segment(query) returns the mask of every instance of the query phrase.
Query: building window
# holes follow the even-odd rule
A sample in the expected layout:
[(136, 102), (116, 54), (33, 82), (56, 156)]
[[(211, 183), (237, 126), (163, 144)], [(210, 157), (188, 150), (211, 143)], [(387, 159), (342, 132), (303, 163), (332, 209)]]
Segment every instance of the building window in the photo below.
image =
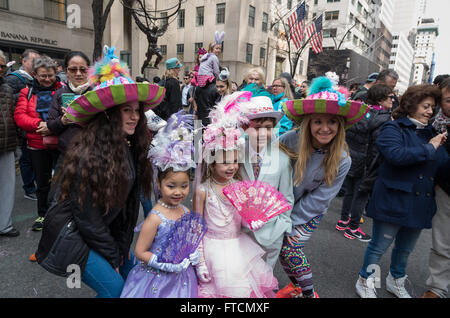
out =
[(263, 13), (262, 24), (262, 30), (263, 32), (267, 32), (268, 30), (268, 19), (269, 17), (267, 13)]
[(177, 22), (178, 28), (184, 28), (185, 26), (185, 9), (180, 9), (178, 12), (178, 20)]
[(314, 5), (317, 5), (318, 4), (318, 0), (314, 0)]
[(337, 33), (337, 29), (335, 28), (331, 29), (324, 29), (323, 32), (323, 37), (325, 38), (336, 37)]
[(44, 0), (44, 14), (46, 19), (56, 20), (65, 22), (66, 20), (66, 0)]
[(195, 43), (195, 49), (194, 53), (197, 53), (198, 49), (203, 47), (203, 42), (199, 42)]
[(287, 8), (288, 10), (292, 9), (292, 0), (287, 0)]
[(201, 7), (197, 7), (196, 10), (196, 26), (203, 26), (204, 24), (204, 8), (203, 6)]
[(358, 12), (361, 13), (362, 13), (362, 6), (360, 2), (358, 2), (357, 7)]
[(266, 51), (267, 50), (263, 47), (261, 47), (260, 50), (260, 66), (261, 66), (265, 67)]
[(246, 52), (246, 63), (252, 64), (252, 57), (253, 49), (253, 45), (249, 43), (247, 43)]
[(249, 26), (254, 27), (255, 25), (255, 11), (256, 11), (255, 7), (251, 6), (249, 6), (249, 10), (248, 23)]
[(9, 8), (9, 1), (7, 0), (0, 0), (0, 9), (4, 9), (8, 10)]
[(161, 54), (163, 55), (167, 55), (167, 45), (161, 45), (160, 48)]
[(224, 24), (225, 22), (225, 11), (226, 5), (225, 3), (221, 3), (216, 5), (216, 24)]
[(325, 13), (325, 20), (338, 20), (339, 18), (339, 11), (330, 11)]
[(167, 16), (168, 15), (167, 12), (162, 12), (161, 15), (161, 28), (164, 28), (168, 26), (169, 22)]
[(183, 55), (184, 53), (184, 44), (177, 44), (177, 55)]
[(339, 2), (341, 1), (339, 0), (327, 0), (328, 3)]

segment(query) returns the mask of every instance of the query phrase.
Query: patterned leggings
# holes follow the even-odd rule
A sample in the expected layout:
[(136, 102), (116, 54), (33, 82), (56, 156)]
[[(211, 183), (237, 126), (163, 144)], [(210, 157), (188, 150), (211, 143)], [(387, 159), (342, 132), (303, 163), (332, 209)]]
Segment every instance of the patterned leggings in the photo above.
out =
[(303, 251), (304, 246), (309, 239), (311, 235), (317, 227), (323, 215), (321, 215), (314, 218), (305, 224), (299, 225), (294, 228), (294, 236), (299, 237), (298, 243), (293, 242), (293, 245), (289, 244), (286, 238), (284, 238), (283, 245), (279, 256), (280, 262), (289, 278), (296, 287), (300, 287), (304, 296), (308, 297), (313, 295), (314, 289), (309, 261)]

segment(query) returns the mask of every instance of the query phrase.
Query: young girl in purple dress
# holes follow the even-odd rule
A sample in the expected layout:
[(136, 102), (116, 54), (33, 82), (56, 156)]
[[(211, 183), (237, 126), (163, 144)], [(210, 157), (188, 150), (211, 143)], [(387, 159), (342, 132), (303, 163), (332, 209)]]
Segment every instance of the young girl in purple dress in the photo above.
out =
[(189, 129), (190, 125), (181, 118), (190, 117), (181, 111), (170, 118), (166, 128), (155, 136), (148, 157), (153, 161), (154, 167), (157, 172), (156, 186), (160, 194), (160, 198), (144, 221), (136, 230), (140, 232), (135, 251), (135, 255), (139, 262), (130, 272), (124, 286), (121, 296), (123, 298), (197, 298), (197, 280), (193, 266), (198, 263), (198, 252), (194, 252), (178, 263), (164, 259), (163, 254), (173, 227), (181, 220), (189, 217), (190, 212), (182, 203), (189, 193), (189, 185), (190, 179), (189, 170), (196, 166), (192, 160), (192, 133)]

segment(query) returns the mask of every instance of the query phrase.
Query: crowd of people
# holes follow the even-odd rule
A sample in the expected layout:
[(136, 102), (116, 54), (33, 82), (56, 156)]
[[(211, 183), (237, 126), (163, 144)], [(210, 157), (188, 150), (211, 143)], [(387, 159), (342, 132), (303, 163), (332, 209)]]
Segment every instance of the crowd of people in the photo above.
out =
[[(361, 271), (355, 274), (355, 291), (362, 298), (376, 298), (374, 267), (393, 243), (390, 268), (386, 281), (386, 289), (399, 298), (411, 298), (405, 286), (408, 259), (423, 229), (432, 229), (432, 247), (429, 257), (430, 276), (426, 282), (427, 292), (421, 297), (434, 298), (447, 297), (450, 268), (449, 237), (450, 211), (450, 142), (447, 137), (450, 124), (450, 75), (438, 76), (433, 84), (411, 86), (401, 97), (394, 94), (398, 76), (392, 69), (370, 74), (365, 82), (343, 87), (334, 72), (297, 84), (290, 74), (283, 73), (268, 85), (263, 70), (258, 68), (248, 70), (240, 86), (232, 79), (230, 70), (219, 65), (224, 35), (216, 32), (215, 42), (197, 51), (197, 63), (192, 71), (183, 71), (183, 64), (176, 58), (167, 59), (165, 77), (153, 79), (153, 84), (143, 77), (131, 78), (126, 64), (115, 57), (114, 48), (105, 47), (103, 58), (93, 64), (83, 52), (69, 52), (60, 63), (34, 50), (25, 50), (19, 71), (9, 70), (5, 55), (0, 51), (0, 178), (0, 238), (20, 236), (19, 231), (12, 225), (17, 157), (23, 184), (24, 198), (36, 201), (37, 217), (30, 229), (43, 232), (38, 247), (30, 259), (56, 275), (65, 276), (68, 264), (80, 265), (83, 282), (97, 292), (98, 297), (263, 298), (317, 298), (311, 266), (304, 249), (323, 218), (335, 196), (343, 196), (341, 215), (335, 227), (347, 239), (369, 242), (361, 261)], [(264, 192), (266, 184), (281, 193), (287, 207), (285, 212), (268, 219), (247, 221), (227, 194), (227, 190), (246, 180), (258, 186), (255, 191)], [(168, 253), (173, 228), (184, 222), (198, 222), (205, 225), (202, 238), (191, 252), (178, 261)], [(291, 282), (288, 286), (279, 286), (273, 270), (278, 260)], [(374, 219), (371, 235), (364, 233), (359, 226), (365, 216)], [(183, 204), (191, 190), (194, 194), (192, 211)], [(140, 205), (144, 212), (144, 222), (137, 224)], [(134, 252), (130, 250), (136, 230), (139, 234)], [(194, 161), (194, 151), (200, 151), (200, 162)], [(194, 120), (201, 121), (201, 129), (195, 129)], [(202, 137), (197, 145), (195, 137), (200, 131)]]

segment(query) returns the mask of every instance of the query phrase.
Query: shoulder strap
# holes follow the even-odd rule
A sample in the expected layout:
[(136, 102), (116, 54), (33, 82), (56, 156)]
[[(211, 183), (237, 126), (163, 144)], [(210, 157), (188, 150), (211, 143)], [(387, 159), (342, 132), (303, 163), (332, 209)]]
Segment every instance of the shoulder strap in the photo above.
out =
[(29, 102), (33, 94), (33, 87), (29, 87), (28, 93), (27, 95), (27, 99)]
[(163, 220), (167, 220), (167, 218), (160, 212), (158, 210), (152, 209), (150, 212), (150, 214), (154, 214), (158, 216)]
[(24, 78), (17, 72), (12, 72), (14, 73), (10, 73), (10, 75), (13, 75), (20, 79), (22, 83), (26, 85), (27, 85), (27, 84)]

